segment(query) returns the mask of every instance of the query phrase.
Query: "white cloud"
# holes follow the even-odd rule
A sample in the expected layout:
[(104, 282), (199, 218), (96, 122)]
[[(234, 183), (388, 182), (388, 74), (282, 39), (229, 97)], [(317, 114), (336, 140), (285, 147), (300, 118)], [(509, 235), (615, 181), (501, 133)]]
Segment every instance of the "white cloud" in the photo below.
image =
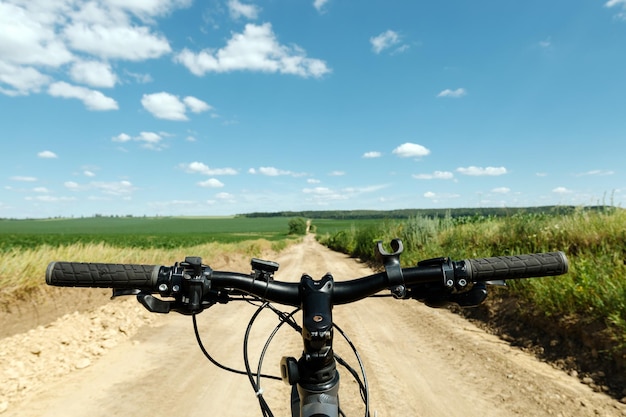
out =
[(338, 193), (327, 187), (317, 187), (313, 188), (305, 188), (301, 191), (306, 194), (311, 194), (323, 196), (336, 195), (338, 199), (339, 198), (341, 197), (341, 193)]
[(65, 187), (71, 190), (77, 190), (80, 188), (79, 184), (73, 181), (67, 181), (63, 183)]
[(203, 101), (192, 96), (188, 96), (181, 100), (178, 96), (165, 92), (150, 94), (144, 94), (141, 100), (142, 106), (157, 118), (169, 120), (182, 121), (188, 120), (186, 113), (188, 109), (195, 113), (198, 113), (212, 109), (212, 107)]
[(458, 198), (461, 196), (459, 194), (449, 193), (437, 193), (430, 191), (427, 192), (422, 195), (426, 198), (431, 200), (436, 203), (441, 202), (439, 201), (454, 199)]
[(123, 180), (119, 181), (114, 181), (108, 182), (100, 181), (96, 181), (85, 184), (80, 184), (73, 181), (65, 181), (64, 186), (68, 189), (74, 191), (98, 191), (106, 195), (111, 196), (128, 198), (137, 189), (129, 180)]
[(139, 142), (143, 148), (154, 150), (161, 150), (165, 147), (161, 143), (163, 140), (163, 135), (168, 135), (165, 133), (160, 134), (153, 132), (143, 131), (135, 136), (131, 136), (125, 133), (121, 133), (118, 135), (111, 138), (112, 141), (115, 142), (124, 143), (132, 141)]
[(447, 89), (446, 89), (440, 92), (437, 96), (439, 98), (459, 98), (464, 96), (467, 95), (467, 91), (463, 88), (459, 88), (455, 90)]
[(83, 171), (83, 175), (84, 175), (88, 177), (95, 177), (96, 175), (95, 173), (89, 170), (85, 170)]
[(36, 187), (32, 189), (34, 190), (33, 191), (37, 193), (49, 193), (50, 191), (45, 187)]
[(251, 168), (247, 171), (251, 174), (259, 174), (267, 176), (287, 176), (298, 177), (305, 176), (305, 173), (298, 173), (291, 171), (287, 170), (283, 170), (273, 167), (260, 167), (257, 169)]
[(55, 153), (51, 151), (46, 150), (38, 153), (37, 155), (39, 158), (50, 159), (54, 159), (59, 157)]
[(141, 84), (145, 84), (149, 83), (153, 81), (153, 79), (151, 75), (146, 73), (137, 73), (126, 70), (124, 70), (124, 74), (126, 75), (137, 83)]
[(363, 158), (370, 159), (376, 158), (380, 158), (382, 155), (382, 153), (377, 151), (371, 151), (363, 154)]
[(504, 167), (482, 167), (470, 166), (468, 167), (459, 167), (456, 171), (464, 175), (473, 176), (496, 176), (503, 175), (507, 173), (507, 169)]
[(216, 193), (215, 198), (218, 200), (225, 202), (234, 203), (235, 201), (236, 200), (234, 195), (230, 193), (224, 192), (222, 192), (217, 194)]
[(382, 51), (390, 48), (396, 45), (400, 42), (400, 35), (396, 32), (392, 30), (388, 30), (378, 35), (370, 38), (370, 42), (372, 46), (372, 50), (377, 54), (381, 53)]
[(70, 70), (70, 75), (74, 81), (94, 87), (114, 87), (118, 80), (109, 63), (94, 61), (77, 61), (72, 66)]
[(574, 175), (578, 177), (583, 176), (608, 176), (613, 175), (616, 173), (614, 171), (610, 170), (592, 170), (585, 172), (576, 174)]
[(75, 198), (71, 197), (60, 197), (48, 195), (38, 195), (40, 196), (30, 197), (26, 197), (25, 200), (30, 201), (40, 201), (48, 203), (53, 203), (61, 201), (75, 201)]
[(89, 25), (81, 22), (72, 24), (66, 27), (63, 34), (68, 41), (72, 49), (94, 55), (104, 59), (120, 59), (134, 61), (141, 61), (156, 58), (171, 52), (170, 45), (165, 37), (150, 33), (150, 28), (143, 26), (106, 26), (98, 24)]
[(180, 164), (180, 167), (184, 170), (189, 173), (197, 173), (205, 175), (236, 175), (237, 171), (232, 168), (211, 168), (204, 163), (195, 161), (187, 164)]
[(48, 87), (48, 94), (55, 97), (69, 98), (73, 98), (81, 100), (89, 110), (101, 111), (114, 110), (118, 110), (118, 105), (115, 100), (102, 94), (101, 92), (83, 87), (71, 85), (65, 82), (55, 82)]
[(551, 47), (552, 43), (550, 39), (551, 38), (546, 38), (548, 39), (543, 40), (538, 43), (540, 47), (545, 49)]
[(1, 2), (0, 7), (0, 54), (3, 61), (16, 64), (39, 65), (56, 68), (71, 61), (74, 57), (55, 32), (54, 21), (45, 21), (50, 17), (43, 13), (34, 13), (27, 8), (35, 6), (27, 3), (23, 6)]
[(375, 192), (376, 191), (383, 189), (387, 187), (386, 185), (371, 185), (373, 186), (355, 187), (347, 187), (342, 190), (352, 195)]
[(14, 181), (25, 182), (33, 182), (37, 181), (37, 178), (36, 177), (26, 176), (13, 176), (9, 178)]
[(186, 113), (187, 109), (185, 105), (177, 96), (164, 92), (149, 94), (144, 94), (141, 100), (142, 106), (156, 117), (161, 119), (174, 120), (188, 120)]
[(605, 3), (605, 7), (610, 8), (617, 6), (617, 7), (621, 7), (622, 11), (617, 13), (615, 16), (616, 19), (626, 21), (626, 0), (610, 0)]
[(504, 194), (508, 194), (511, 190), (510, 188), (506, 187), (498, 187), (491, 190), (493, 193)]
[(132, 185), (131, 181), (123, 180), (122, 181), (108, 182), (91, 182), (88, 187), (96, 189), (100, 191), (104, 194), (116, 196), (127, 196), (133, 192), (136, 188)]
[(213, 108), (205, 102), (192, 96), (188, 96), (183, 99), (183, 101), (190, 110), (195, 113), (199, 113), (210, 110)]
[(407, 158), (419, 158), (430, 154), (430, 150), (423, 146), (418, 144), (408, 142), (399, 146), (392, 151), (392, 153), (400, 157)]
[(314, 0), (313, 3), (314, 8), (319, 12), (322, 12), (324, 8), (324, 7), (328, 2), (330, 0)]
[(229, 0), (227, 5), (229, 10), (230, 16), (234, 19), (238, 19), (242, 17), (252, 20), (257, 19), (260, 9), (257, 5), (247, 4), (242, 3), (238, 0)]
[(603, 5), (606, 7), (612, 7), (616, 6), (621, 7), (622, 11), (621, 12), (617, 12), (614, 17), (618, 20), (622, 20), (626, 22), (626, 0), (609, 0)]
[(560, 186), (553, 189), (552, 192), (558, 194), (569, 194), (573, 192), (565, 187)]
[(166, 15), (178, 8), (184, 8), (190, 6), (193, 0), (107, 0), (107, 3), (115, 7), (123, 10), (127, 10), (132, 13), (143, 19), (148, 19), (151, 17)]
[[(0, 60), (0, 92), (10, 96), (26, 95), (32, 92), (39, 92), (41, 88), (50, 82), (51, 78), (32, 67), (26, 66), (13, 65)], [(8, 85), (10, 89), (2, 88), (2, 84)]]
[(451, 172), (447, 171), (435, 171), (431, 174), (419, 174), (413, 175), (413, 178), (422, 180), (441, 179), (447, 180), (448, 179), (453, 179), (455, 175)]
[[(106, 62), (117, 59), (139, 61), (160, 57), (172, 51), (167, 38), (153, 29), (155, 17), (166, 15), (175, 9), (189, 6), (192, 0), (53, 0), (13, 0), (0, 2), (0, 93), (11, 96), (24, 95), (40, 91), (44, 86), (53, 82), (66, 68), (74, 82), (97, 87), (111, 87), (119, 81)], [(99, 67), (93, 65), (100, 60)], [(86, 67), (84, 61), (92, 64)], [(100, 110), (102, 105), (94, 105)]]
[(336, 170), (331, 172), (327, 175), (332, 176), (343, 176), (347, 174), (343, 171)]
[(223, 48), (216, 51), (208, 49), (195, 53), (186, 48), (176, 56), (175, 60), (189, 69), (193, 74), (201, 76), (209, 72), (254, 71), (297, 75), (303, 77), (320, 77), (330, 72), (325, 62), (321, 60), (306, 57), (305, 51), (301, 47), (281, 45), (274, 34), (270, 22), (261, 25), (247, 24), (243, 33), (235, 33)]
[(224, 187), (224, 184), (220, 181), (214, 178), (211, 178), (204, 181), (198, 182), (197, 184), (202, 187), (209, 188), (219, 188)]
[(134, 139), (136, 140), (147, 143), (154, 144), (158, 143), (163, 139), (162, 136), (154, 132), (147, 132), (143, 131)]
[(274, 167), (260, 167), (259, 170), (258, 170), (260, 174), (268, 176), (274, 176), (289, 175), (292, 173), (289, 171), (281, 170)]
[(132, 140), (132, 137), (129, 135), (125, 133), (122, 133), (112, 138), (112, 141), (117, 142), (121, 142), (123, 143)]
[(347, 187), (339, 189), (335, 189), (320, 186), (311, 188), (306, 188), (302, 189), (302, 193), (308, 196), (310, 200), (318, 204), (325, 204), (330, 201), (349, 200), (359, 196), (360, 195), (375, 192), (386, 187), (385, 185), (371, 185), (373, 186), (357, 187)]

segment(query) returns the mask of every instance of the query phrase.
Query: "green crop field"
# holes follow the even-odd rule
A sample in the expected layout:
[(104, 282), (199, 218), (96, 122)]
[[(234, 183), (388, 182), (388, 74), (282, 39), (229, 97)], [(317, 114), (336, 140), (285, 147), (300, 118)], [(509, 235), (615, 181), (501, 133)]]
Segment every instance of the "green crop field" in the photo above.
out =
[[(247, 240), (262, 239), (273, 241), (287, 238), (290, 217), (238, 217), (98, 217), (73, 219), (13, 220), (0, 220), (0, 252), (12, 249), (29, 248), (45, 245), (54, 247), (82, 243), (105, 243), (111, 246), (141, 248), (172, 248), (187, 247), (210, 242), (233, 243)], [(332, 233), (358, 226), (360, 227), (375, 226), (381, 223), (381, 219), (354, 219), (350, 220), (334, 219), (313, 219), (313, 225), (316, 231), (321, 234)]]
[(118, 247), (153, 248), (175, 248), (196, 245), (211, 242), (219, 242), (226, 243), (257, 239), (278, 240), (286, 238), (288, 233), (288, 218), (280, 217), (271, 218), (217, 217), (196, 218), (192, 217), (164, 217), (160, 218), (134, 217), (96, 217), (92, 218), (31, 220), (0, 220), (0, 252), (15, 248), (31, 248), (43, 245), (58, 246), (82, 243), (104, 243)]

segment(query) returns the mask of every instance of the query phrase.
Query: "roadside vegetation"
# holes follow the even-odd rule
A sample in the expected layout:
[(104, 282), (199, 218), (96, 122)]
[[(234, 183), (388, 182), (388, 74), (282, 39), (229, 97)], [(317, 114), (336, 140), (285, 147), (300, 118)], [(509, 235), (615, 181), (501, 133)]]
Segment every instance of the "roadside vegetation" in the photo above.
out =
[(57, 261), (91, 262), (100, 263), (116, 263), (170, 265), (177, 261), (181, 261), (187, 256), (201, 256), (206, 264), (210, 264), (223, 258), (241, 256), (252, 257), (259, 256), (264, 252), (270, 251), (277, 252), (285, 248), (288, 243), (287, 240), (271, 242), (259, 239), (233, 243), (208, 243), (191, 246), (183, 246), (173, 249), (153, 248), (149, 249), (126, 247), (118, 247), (103, 243), (82, 243), (58, 246), (42, 245), (29, 249), (13, 249), (0, 253), (0, 302), (8, 300), (1, 296), (9, 294), (24, 297), (30, 291), (43, 285), (45, 269), (50, 262)]
[(609, 208), (597, 211), (581, 210), (565, 215), (519, 214), (508, 217), (484, 217), (454, 218), (447, 216), (440, 218), (416, 217), (403, 221), (384, 221), (375, 226), (369, 225), (364, 228), (356, 226), (331, 235), (319, 236), (320, 241), (331, 248), (368, 261), (375, 261), (375, 242), (381, 240), (385, 243), (396, 237), (402, 239), (405, 250), (401, 258), (404, 266), (412, 265), (421, 260), (444, 255), (459, 259), (555, 251), (564, 251), (568, 257), (570, 266), (568, 274), (554, 278), (510, 281), (512, 292), (521, 297), (531, 299), (546, 315), (563, 314), (578, 314), (590, 319), (605, 318), (607, 323), (620, 329), (622, 334), (626, 334), (626, 210)]
[(49, 262), (60, 260), (82, 262), (157, 264), (170, 265), (190, 255), (202, 257), (205, 263), (224, 262), (235, 257), (257, 257), (269, 251), (278, 252), (300, 237), (289, 235), (288, 219), (206, 218), (166, 218), (95, 217), (80, 219), (8, 220), (0, 220), (0, 309), (17, 300), (35, 297), (44, 286), (44, 273)]
[(453, 217), (449, 214), (437, 217), (416, 216), (405, 220), (381, 220), (378, 224), (359, 227), (358, 223), (344, 230), (319, 236), (320, 241), (331, 248), (368, 261), (376, 261), (374, 243), (381, 239), (386, 245), (395, 237), (402, 239), (405, 249), (401, 259), (403, 266), (414, 265), (420, 260), (447, 255), (456, 260), (469, 258), (556, 251), (564, 251), (569, 258), (569, 273), (559, 277), (512, 281), (508, 281), (509, 289), (503, 292), (495, 290), (495, 299), (509, 303), (514, 310), (510, 316), (523, 325), (538, 323), (549, 343), (556, 344), (562, 337), (563, 343), (588, 349), (591, 360), (608, 360), (614, 372), (623, 374), (626, 370), (626, 210), (613, 207), (590, 209), (581, 208), (564, 214), (520, 212), (510, 216), (473, 216)]

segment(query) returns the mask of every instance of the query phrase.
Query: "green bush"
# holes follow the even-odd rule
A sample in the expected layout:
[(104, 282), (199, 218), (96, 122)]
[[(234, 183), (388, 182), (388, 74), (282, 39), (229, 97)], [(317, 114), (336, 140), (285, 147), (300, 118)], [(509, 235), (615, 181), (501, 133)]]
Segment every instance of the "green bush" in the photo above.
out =
[(289, 220), (288, 225), (289, 229), (288, 234), (291, 235), (305, 235), (307, 232), (307, 220), (301, 217), (297, 217)]

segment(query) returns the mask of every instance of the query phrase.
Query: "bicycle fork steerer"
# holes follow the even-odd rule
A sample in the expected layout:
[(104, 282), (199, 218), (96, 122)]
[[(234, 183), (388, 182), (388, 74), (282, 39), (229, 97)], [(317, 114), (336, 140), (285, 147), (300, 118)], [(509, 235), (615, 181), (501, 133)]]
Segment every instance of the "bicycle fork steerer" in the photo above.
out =
[[(302, 308), (303, 320), (302, 333), (304, 349), (301, 357), (298, 361), (293, 357), (283, 357), (281, 361), (281, 375), (284, 382), (297, 388), (302, 415), (336, 415), (339, 407), (338, 393), (339, 389), (339, 376), (332, 346), (333, 340), (332, 300), (334, 277), (328, 272), (318, 282), (305, 273), (300, 280), (300, 291), (302, 298)], [(383, 249), (382, 242), (378, 242), (377, 249), (386, 271), (392, 293), (399, 298), (404, 294), (404, 282), (399, 257), (403, 250), (402, 241), (395, 239), (390, 243), (394, 252), (388, 253)], [(292, 411), (298, 410), (298, 398), (292, 394)]]

